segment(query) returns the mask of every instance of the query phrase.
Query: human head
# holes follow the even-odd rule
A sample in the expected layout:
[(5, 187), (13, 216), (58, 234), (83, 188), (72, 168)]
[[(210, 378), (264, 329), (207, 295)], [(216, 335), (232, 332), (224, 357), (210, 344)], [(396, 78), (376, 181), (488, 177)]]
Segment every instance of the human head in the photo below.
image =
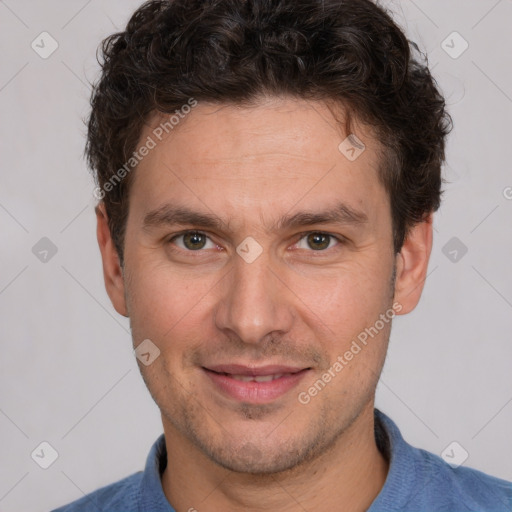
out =
[[(386, 14), (367, 0), (338, 3), (228, 0), (207, 2), (150, 2), (133, 16), (125, 32), (106, 41), (104, 73), (94, 93), (88, 148), (93, 166), (117, 148), (120, 161), (102, 167), (113, 173), (140, 147), (140, 162), (106, 193), (98, 212), (98, 233), (108, 293), (117, 311), (129, 317), (135, 347), (149, 339), (160, 353), (148, 366), (140, 365), (144, 379), (162, 414), (167, 441), (174, 454), (181, 449), (207, 467), (213, 463), (235, 471), (253, 473), (285, 471), (323, 454), (352, 428), (352, 442), (360, 442), (359, 427), (371, 435), (372, 401), (386, 352), (394, 312), (406, 313), (415, 307), (421, 293), (431, 247), (431, 216), (439, 200), (440, 166), (444, 151), (445, 105), (427, 70), (410, 59), (408, 42)], [(233, 399), (213, 378), (241, 382), (239, 371), (257, 371), (269, 377), (307, 389), (334, 371), (333, 382), (306, 405), (289, 392), (271, 400)], [(315, 254), (303, 244), (300, 230), (319, 225), (336, 234), (311, 238), (305, 244), (332, 241)], [(359, 137), (367, 147), (353, 162), (337, 148), (350, 133)], [(251, 261), (243, 259), (244, 240), (262, 251)], [(196, 231), (191, 247), (178, 247), (184, 231)], [(365, 347), (351, 345), (364, 331), (373, 335)], [(215, 247), (200, 248), (195, 244), (209, 239)], [(167, 116), (169, 133), (158, 131)], [(335, 211), (339, 221), (329, 220)]]
[(264, 0), (214, 1), (190, 0), (152, 0), (142, 5), (132, 17), (124, 31), (112, 35), (103, 41), (103, 72), (93, 91), (86, 153), (107, 213), (112, 236), (122, 264), (125, 226), (129, 207), (129, 192), (137, 162), (126, 166), (141, 143), (142, 128), (154, 112), (177, 114), (191, 101), (241, 105), (251, 104), (263, 95), (286, 95), (305, 99), (322, 100), (345, 108), (344, 124), (347, 134), (354, 116), (377, 130), (383, 150), (379, 176), (390, 197), (394, 248), (398, 252), (410, 227), (440, 207), (441, 165), (444, 159), (445, 137), (449, 130), (450, 119), (444, 108), (444, 102), (428, 69), (415, 54), (417, 47), (409, 42), (389, 15), (370, 0), (280, 0), (270, 3)]

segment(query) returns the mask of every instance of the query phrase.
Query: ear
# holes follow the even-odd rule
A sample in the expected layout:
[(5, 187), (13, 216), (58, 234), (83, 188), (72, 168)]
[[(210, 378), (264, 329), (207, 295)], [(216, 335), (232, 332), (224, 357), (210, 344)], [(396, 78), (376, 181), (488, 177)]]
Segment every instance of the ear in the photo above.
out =
[(407, 235), (401, 250), (396, 257), (396, 270), (395, 293), (394, 300), (402, 305), (402, 309), (396, 314), (406, 314), (413, 310), (419, 302), (426, 277), (429, 259), (432, 247), (432, 213), (426, 220), (417, 224), (412, 227)]
[(113, 242), (108, 224), (108, 219), (104, 204), (100, 203), (96, 208), (97, 224), (97, 238), (102, 258), (104, 279), (106, 290), (114, 307), (118, 313), (124, 316), (128, 317), (125, 296), (125, 289), (124, 278), (117, 251)]

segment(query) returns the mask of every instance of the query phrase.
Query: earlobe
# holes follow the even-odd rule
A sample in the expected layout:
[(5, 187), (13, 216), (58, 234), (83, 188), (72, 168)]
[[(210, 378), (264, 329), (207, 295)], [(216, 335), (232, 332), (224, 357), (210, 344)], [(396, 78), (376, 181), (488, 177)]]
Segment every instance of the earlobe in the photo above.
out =
[(396, 257), (396, 270), (395, 293), (394, 300), (401, 304), (402, 308), (399, 314), (406, 314), (413, 310), (419, 302), (427, 274), (428, 264), (432, 247), (432, 214), (426, 220), (415, 225), (411, 228), (408, 234), (400, 252)]
[(114, 307), (118, 313), (124, 316), (128, 317), (125, 296), (125, 289), (124, 278), (117, 251), (113, 242), (108, 224), (108, 219), (104, 204), (100, 203), (96, 208), (97, 226), (97, 237), (102, 259), (104, 279), (106, 290)]

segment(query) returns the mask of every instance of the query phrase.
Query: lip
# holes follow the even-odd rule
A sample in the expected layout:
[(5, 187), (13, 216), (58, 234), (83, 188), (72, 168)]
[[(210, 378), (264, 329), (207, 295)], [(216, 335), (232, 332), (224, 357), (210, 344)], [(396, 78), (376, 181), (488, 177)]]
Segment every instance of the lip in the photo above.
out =
[[(268, 403), (281, 397), (296, 387), (310, 370), (310, 368), (305, 368), (277, 365), (270, 365), (262, 367), (251, 367), (232, 364), (202, 367), (204, 373), (214, 385), (215, 389), (228, 398), (247, 403), (259, 404)], [(232, 375), (251, 377), (265, 376), (284, 374), (273, 381), (261, 382), (236, 380)]]
[(225, 373), (233, 375), (260, 376), (266, 375), (281, 374), (279, 373), (292, 374), (297, 373), (304, 369), (303, 367), (296, 367), (281, 365), (270, 365), (259, 367), (255, 367), (236, 364), (223, 364), (221, 365), (216, 365), (205, 367), (205, 369), (218, 373)]

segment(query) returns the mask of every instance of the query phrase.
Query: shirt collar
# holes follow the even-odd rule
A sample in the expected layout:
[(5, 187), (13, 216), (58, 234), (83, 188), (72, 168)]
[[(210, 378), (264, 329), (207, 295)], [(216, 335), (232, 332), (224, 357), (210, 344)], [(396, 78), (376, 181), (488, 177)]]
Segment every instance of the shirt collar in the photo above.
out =
[[(415, 454), (417, 450), (406, 443), (397, 426), (392, 420), (378, 409), (374, 409), (375, 431), (375, 436), (378, 448), (389, 462), (389, 469), (385, 484), (367, 512), (377, 512), (383, 510), (403, 510), (407, 504), (403, 490), (415, 488), (417, 479), (418, 466), (415, 462), (421, 458)], [(161, 484), (161, 476), (167, 464), (167, 456), (164, 433), (153, 444), (147, 459), (145, 468), (141, 483), (139, 497), (139, 508), (141, 512), (149, 510), (153, 512), (175, 512), (167, 500)]]
[(176, 512), (169, 503), (164, 493), (161, 481), (161, 476), (167, 464), (167, 454), (164, 434), (162, 434), (153, 445), (149, 453), (140, 486), (139, 501), (138, 507), (140, 512), (152, 511), (153, 512)]
[(371, 505), (367, 512), (374, 512), (400, 510), (406, 510), (409, 503), (414, 496), (408, 496), (408, 493), (404, 493), (404, 489), (411, 489), (418, 488), (417, 483), (422, 471), (421, 457), (418, 450), (407, 443), (403, 438), (397, 425), (387, 416), (378, 409), (374, 409), (376, 440), (379, 449), (387, 459), (389, 463), (389, 469), (384, 486)]

